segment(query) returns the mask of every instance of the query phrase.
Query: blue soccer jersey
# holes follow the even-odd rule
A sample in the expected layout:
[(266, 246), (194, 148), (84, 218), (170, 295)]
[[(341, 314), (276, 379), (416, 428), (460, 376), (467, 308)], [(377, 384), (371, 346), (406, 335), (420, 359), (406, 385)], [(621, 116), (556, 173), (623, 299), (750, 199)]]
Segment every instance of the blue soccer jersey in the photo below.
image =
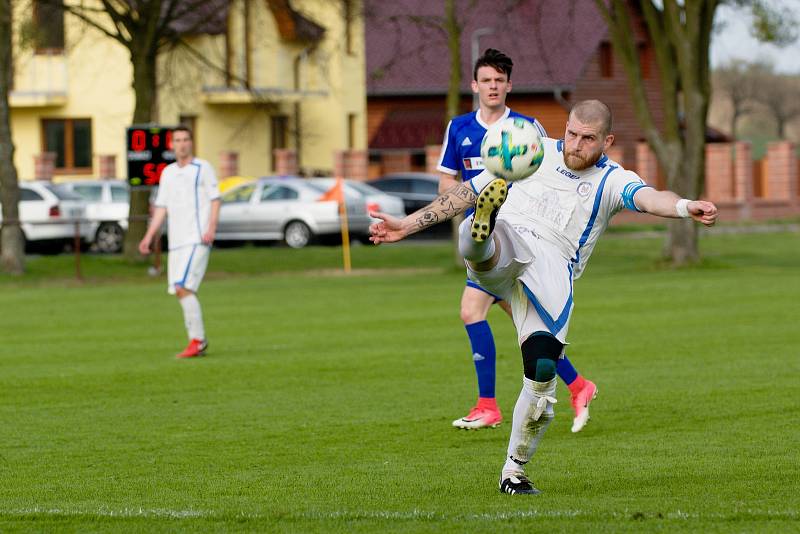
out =
[[(479, 116), (478, 110), (454, 118), (449, 122), (444, 138), (443, 146), (437, 170), (445, 174), (457, 175), (460, 170), (462, 180), (466, 181), (480, 173), (484, 168), (480, 153), (481, 142), (489, 126)], [(522, 117), (532, 122), (537, 128), (542, 137), (546, 137), (546, 132), (540, 123), (535, 119), (512, 111), (507, 107), (501, 120), (510, 117)]]

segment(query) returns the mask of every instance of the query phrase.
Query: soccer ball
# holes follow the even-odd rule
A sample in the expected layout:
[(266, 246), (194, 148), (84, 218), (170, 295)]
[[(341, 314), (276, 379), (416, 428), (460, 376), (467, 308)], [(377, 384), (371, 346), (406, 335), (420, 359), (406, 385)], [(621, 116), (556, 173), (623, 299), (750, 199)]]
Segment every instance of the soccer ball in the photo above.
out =
[(481, 145), (481, 157), (485, 168), (494, 175), (507, 181), (521, 180), (530, 176), (538, 169), (544, 159), (544, 145), (539, 132), (532, 122), (521, 117), (508, 117), (491, 125), (483, 138)]

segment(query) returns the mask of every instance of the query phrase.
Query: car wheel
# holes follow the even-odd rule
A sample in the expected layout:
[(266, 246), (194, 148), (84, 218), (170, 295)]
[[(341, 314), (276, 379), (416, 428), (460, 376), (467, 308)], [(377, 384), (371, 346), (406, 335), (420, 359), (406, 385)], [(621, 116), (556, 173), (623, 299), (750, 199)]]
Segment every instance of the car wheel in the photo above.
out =
[(284, 230), (284, 241), (289, 247), (297, 249), (302, 248), (308, 245), (312, 239), (313, 235), (309, 227), (301, 221), (291, 221), (286, 226)]
[(120, 226), (116, 223), (111, 223), (107, 222), (101, 224), (96, 233), (95, 240), (98, 251), (105, 253), (116, 253), (122, 250), (124, 238), (124, 232)]

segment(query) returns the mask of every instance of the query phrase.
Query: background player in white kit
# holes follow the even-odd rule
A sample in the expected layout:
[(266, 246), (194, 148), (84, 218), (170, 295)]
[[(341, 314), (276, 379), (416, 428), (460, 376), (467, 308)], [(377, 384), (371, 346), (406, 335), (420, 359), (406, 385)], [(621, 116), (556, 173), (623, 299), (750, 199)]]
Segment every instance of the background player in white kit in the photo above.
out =
[(165, 219), (168, 219), (168, 292), (177, 296), (182, 307), (189, 343), (177, 358), (188, 358), (202, 355), (208, 347), (200, 304), (196, 295), (205, 273), (216, 231), (220, 206), (220, 196), (216, 175), (208, 161), (193, 157), (192, 131), (185, 127), (178, 127), (173, 132), (173, 148), (177, 160), (165, 168), (161, 176), (152, 219), (145, 235), (138, 246), (141, 254), (149, 254), (152, 241)]
[(489, 238), (472, 236), (472, 219), (465, 220), (459, 231), (459, 247), (466, 260), (470, 278), (510, 302), (523, 360), (523, 385), (514, 410), (509, 444), (500, 479), (500, 491), (511, 494), (540, 494), (525, 475), (523, 467), (531, 458), (554, 413), (556, 386), (556, 362), (563, 353), (573, 304), (573, 281), (583, 270), (596, 242), (613, 215), (625, 208), (671, 218), (691, 218), (708, 226), (716, 222), (717, 208), (712, 202), (683, 199), (671, 191), (657, 191), (603, 154), (613, 143), (611, 112), (603, 102), (591, 100), (578, 103), (570, 112), (563, 140), (544, 138), (545, 155), (542, 165), (530, 178), (515, 182), (510, 191), (505, 182), (485, 171), (468, 182), (455, 186), (428, 206), (401, 220), (377, 213), (371, 214), (384, 220), (370, 227), (373, 243), (393, 242), (449, 218), (477, 204), (473, 219), (477, 224), (490, 226)]
[[(516, 113), (506, 106), (506, 98), (512, 87), (511, 77), (513, 66), (511, 58), (496, 49), (489, 48), (477, 59), (473, 69), (472, 91), (478, 96), (479, 107), (475, 111), (455, 117), (449, 122), (444, 138), (442, 153), (437, 168), (440, 173), (439, 194), (480, 174), (484, 168), (480, 154), (481, 141), (490, 125), (508, 117), (522, 117), (534, 123), (542, 137), (546, 136), (544, 129), (536, 119)], [(452, 422), (454, 427), (468, 429), (491, 428), (501, 424), (502, 415), (495, 398), (496, 368), (496, 349), (492, 331), (487, 319), (491, 306), (497, 302), (510, 316), (511, 312), (508, 302), (492, 294), (475, 282), (468, 279), (461, 298), (460, 315), (470, 342), (479, 393), (477, 402), (467, 415)], [(575, 415), (572, 432), (579, 432), (589, 420), (589, 405), (596, 394), (597, 389), (594, 383), (580, 375), (565, 354), (557, 363), (557, 372), (569, 389)]]

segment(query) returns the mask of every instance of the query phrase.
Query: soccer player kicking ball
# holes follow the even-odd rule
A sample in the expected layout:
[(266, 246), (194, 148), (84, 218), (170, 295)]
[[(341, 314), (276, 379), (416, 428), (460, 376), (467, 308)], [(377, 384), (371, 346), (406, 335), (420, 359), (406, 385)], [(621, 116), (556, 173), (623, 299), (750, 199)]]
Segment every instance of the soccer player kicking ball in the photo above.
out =
[[(538, 130), (543, 138), (547, 135), (539, 122), (506, 108), (506, 97), (512, 88), (511, 77), (513, 61), (500, 51), (490, 48), (474, 63), (472, 89), (478, 96), (479, 106), (478, 110), (453, 118), (448, 125), (438, 166), (440, 174), (439, 193), (478, 175), (484, 168), (480, 155), (481, 142), (489, 126), (510, 116), (527, 118)], [(460, 315), (469, 338), (478, 384), (478, 401), (466, 416), (453, 421), (453, 426), (465, 429), (494, 428), (502, 422), (502, 415), (495, 398), (496, 369), (496, 349), (492, 331), (486, 317), (495, 302), (510, 315), (509, 303), (468, 278), (462, 294)], [(569, 389), (575, 416), (571, 432), (580, 432), (589, 420), (589, 405), (596, 395), (597, 388), (594, 383), (582, 378), (565, 354), (557, 363), (557, 372)]]
[[(554, 414), (557, 362), (563, 353), (573, 304), (573, 280), (580, 276), (598, 239), (614, 214), (625, 208), (668, 218), (690, 218), (707, 226), (714, 225), (718, 210), (712, 202), (683, 199), (671, 191), (657, 191), (644, 183), (638, 175), (623, 168), (603, 154), (613, 143), (611, 111), (602, 101), (590, 100), (577, 103), (569, 113), (564, 140), (544, 138), (544, 160), (537, 172), (527, 179), (515, 182), (513, 188), (485, 171), (468, 182), (456, 185), (425, 208), (401, 220), (381, 213), (371, 215), (383, 220), (370, 226), (371, 239), (375, 244), (398, 241), (477, 205), (476, 212), (459, 227), (459, 248), (466, 260), (469, 278), (510, 302), (523, 360), (523, 383), (513, 414), (510, 439), (499, 483), (500, 492), (512, 494), (540, 494), (525, 475), (524, 467), (531, 459)], [(488, 235), (472, 232), (473, 222), (490, 229)]]
[(185, 324), (190, 344), (176, 357), (189, 358), (203, 355), (208, 347), (200, 303), (196, 295), (205, 272), (216, 231), (220, 206), (220, 196), (216, 175), (209, 162), (193, 157), (193, 140), (191, 131), (185, 127), (178, 127), (173, 132), (173, 147), (177, 160), (163, 170), (155, 203), (155, 209), (147, 231), (139, 245), (139, 250), (144, 256), (150, 252), (150, 246), (159, 228), (168, 218), (168, 292), (177, 296), (183, 310)]

